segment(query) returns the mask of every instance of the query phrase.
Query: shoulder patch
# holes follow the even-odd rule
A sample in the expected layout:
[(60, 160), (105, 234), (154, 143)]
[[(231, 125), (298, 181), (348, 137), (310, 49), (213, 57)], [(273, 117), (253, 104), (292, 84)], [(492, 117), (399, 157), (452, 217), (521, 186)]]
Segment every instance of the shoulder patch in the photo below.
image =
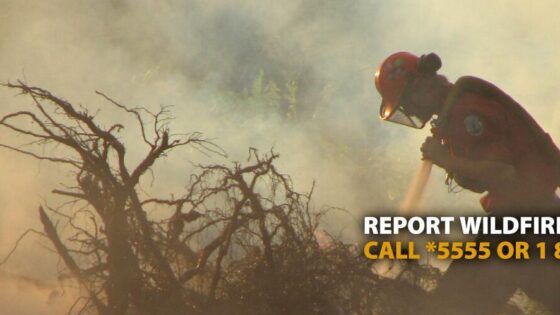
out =
[(480, 136), (482, 135), (484, 131), (484, 127), (482, 122), (479, 117), (473, 114), (470, 114), (465, 117), (464, 122), (465, 127), (467, 132), (472, 136)]

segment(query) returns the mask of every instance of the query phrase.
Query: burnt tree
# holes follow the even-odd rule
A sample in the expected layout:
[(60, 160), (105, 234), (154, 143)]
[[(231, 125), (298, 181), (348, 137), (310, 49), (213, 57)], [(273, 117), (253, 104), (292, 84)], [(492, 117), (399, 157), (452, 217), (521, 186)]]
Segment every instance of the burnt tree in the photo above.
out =
[[(102, 93), (96, 93), (116, 110), (128, 115), (137, 126), (138, 139), (147, 149), (137, 163), (131, 163), (125, 148), (139, 144), (123, 140), (124, 123), (105, 127), (84, 107), (79, 107), (42, 89), (19, 82), (5, 85), (30, 97), (32, 104), (25, 109), (0, 118), (0, 126), (30, 139), (25, 147), (4, 142), (0, 147), (34, 158), (66, 166), (72, 176), (71, 184), (51, 191), (67, 200), (56, 207), (44, 205), (38, 209), (44, 233), (64, 263), (67, 274), (76, 279), (88, 293), (76, 301), (69, 313), (93, 312), (104, 315), (141, 314), (374, 314), (390, 313), (403, 304), (387, 295), (387, 288), (406, 296), (406, 292), (419, 299), (424, 291), (409, 284), (381, 279), (371, 271), (370, 263), (364, 259), (358, 246), (345, 244), (330, 236), (321, 245), (317, 240), (318, 225), (327, 209), (312, 210), (310, 204), (313, 188), (307, 193), (296, 193), (289, 177), (279, 172), (274, 164), (278, 156), (274, 151), (262, 155), (250, 148), (248, 162), (223, 165), (199, 165), (194, 173), (184, 175), (191, 180), (180, 197), (167, 198), (147, 195), (141, 187), (141, 181), (156, 161), (175, 149), (188, 146), (210, 154), (224, 154), (221, 149), (198, 133), (172, 136), (168, 128), (169, 113), (164, 108), (154, 113), (142, 108), (128, 108)], [(54, 146), (56, 150), (40, 150)]]
[[(89, 292), (88, 302), (95, 306), (99, 314), (125, 314), (132, 304), (138, 313), (154, 314), (162, 311), (154, 308), (156, 299), (175, 311), (185, 313), (189, 307), (184, 301), (184, 291), (182, 282), (165, 256), (165, 250), (157, 242), (158, 236), (153, 224), (146, 214), (138, 187), (141, 178), (159, 158), (175, 148), (190, 145), (202, 150), (218, 152), (219, 148), (197, 133), (175, 138), (171, 137), (165, 123), (167, 113), (165, 108), (154, 114), (144, 109), (129, 109), (101, 93), (96, 92), (116, 108), (129, 114), (137, 121), (143, 141), (149, 148), (139, 163), (132, 166), (127, 165), (125, 145), (117, 134), (125, 127), (120, 123), (103, 128), (86, 109), (81, 109), (41, 88), (32, 87), (20, 82), (7, 86), (31, 97), (34, 107), (7, 115), (0, 120), (0, 124), (14, 132), (31, 138), (29, 145), (42, 146), (57, 145), (59, 156), (38, 154), (31, 148), (26, 150), (6, 143), (0, 146), (35, 158), (69, 166), (75, 175), (74, 185), (64, 189), (54, 189), (53, 193), (71, 198), (73, 206), (69, 213), (64, 214), (58, 209), (50, 209), (58, 218), (67, 220), (74, 233), (66, 238), (59, 236), (55, 226), (43, 208), (39, 209), (46, 236), (50, 239), (69, 270)], [(77, 214), (88, 219), (90, 224), (75, 224)], [(150, 121), (150, 126), (145, 121), (145, 115)], [(148, 284), (155, 288), (147, 288)]]

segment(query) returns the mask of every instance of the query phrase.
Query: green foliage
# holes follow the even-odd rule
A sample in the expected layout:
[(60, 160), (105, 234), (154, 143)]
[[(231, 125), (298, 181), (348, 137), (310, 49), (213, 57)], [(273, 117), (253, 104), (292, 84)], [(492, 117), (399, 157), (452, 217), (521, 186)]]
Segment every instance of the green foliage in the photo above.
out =
[(275, 81), (271, 80), (267, 83), (264, 96), (266, 100), (268, 100), (269, 105), (272, 110), (277, 111), (279, 110), (282, 98), (282, 92), (278, 86)]
[(261, 68), (258, 73), (252, 84), (252, 96), (257, 99), (259, 99), (263, 97), (263, 84), (264, 74), (264, 70)]
[(305, 107), (311, 108), (312, 104), (302, 104), (301, 99), (300, 79), (294, 78), (281, 79), (269, 77), (261, 67), (252, 81), (247, 84), (241, 91), (232, 91), (223, 93), (223, 101), (226, 105), (223, 110), (228, 113), (233, 105), (234, 110), (250, 117), (265, 116), (275, 116), (290, 121), (296, 121), (304, 119), (301, 109)]
[(297, 82), (293, 80), (291, 80), (286, 83), (286, 89), (287, 93), (285, 97), (287, 101), (288, 105), (288, 109), (287, 116), (290, 119), (295, 119), (297, 114), (297, 104), (298, 98), (297, 100), (298, 87)]

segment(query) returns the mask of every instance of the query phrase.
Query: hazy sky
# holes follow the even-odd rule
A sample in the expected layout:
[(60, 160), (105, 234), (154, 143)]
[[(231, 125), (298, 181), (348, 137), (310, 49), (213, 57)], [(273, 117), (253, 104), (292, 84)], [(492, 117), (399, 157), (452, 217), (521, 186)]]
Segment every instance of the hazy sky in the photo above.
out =
[[(345, 207), (358, 218), (364, 211), (397, 205), (419, 161), (419, 146), (428, 131), (418, 131), (380, 122), (377, 116), (380, 100), (372, 81), (376, 67), (389, 53), (404, 50), (419, 54), (435, 51), (443, 58), (442, 72), (452, 81), (463, 75), (476, 75), (495, 83), (525, 106), (559, 144), (560, 140), (560, 111), (558, 82), (560, 46), (560, 4), (556, 1), (342, 1), (296, 0), (274, 1), (171, 1), (0, 0), (0, 82), (23, 79), (30, 84), (42, 87), (77, 104), (83, 104), (102, 111), (106, 124), (126, 119), (113, 112), (93, 91), (100, 90), (125, 104), (155, 108), (162, 104), (171, 106), (176, 119), (172, 126), (177, 131), (200, 131), (223, 146), (233, 160), (245, 159), (248, 146), (266, 150), (272, 147), (282, 155), (279, 165), (285, 173), (291, 174), (298, 190), (307, 190), (316, 179), (316, 203)], [(3, 171), (0, 178), (0, 254), (6, 253), (19, 234), (28, 227), (39, 227), (36, 209), (39, 203), (52, 200), (49, 191), (64, 180), (64, 171), (0, 150)], [(274, 80), (284, 90), (289, 79), (298, 82), (298, 99), (306, 105), (303, 121), (291, 122), (280, 117), (254, 114), (258, 104), (244, 103), (242, 98), (230, 97), (250, 86), (262, 71), (265, 83)], [(204, 156), (186, 150), (164, 161), (155, 169), (163, 175), (151, 189), (162, 193), (181, 192), (190, 165), (188, 161), (209, 162)], [(452, 211), (468, 209), (478, 212), (477, 196), (466, 192), (456, 195), (447, 195), (442, 171), (436, 171), (429, 186), (426, 208), (438, 207)], [(52, 255), (31, 238), (2, 270), (23, 274), (50, 274), (55, 265), (48, 258), (39, 266), (23, 262)], [(2, 88), (0, 92), (0, 111), (3, 115), (30, 103), (23, 97), (15, 97), (15, 92)], [(1, 130), (0, 142), (20, 142), (5, 130)], [(138, 157), (146, 148), (134, 145), (128, 148), (132, 157)]]

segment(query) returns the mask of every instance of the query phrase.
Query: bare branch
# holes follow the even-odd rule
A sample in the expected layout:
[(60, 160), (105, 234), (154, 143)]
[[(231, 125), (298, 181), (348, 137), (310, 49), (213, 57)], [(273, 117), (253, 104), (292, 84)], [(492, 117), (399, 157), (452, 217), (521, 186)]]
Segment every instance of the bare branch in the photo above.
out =
[[(46, 235), (51, 241), (55, 247), (57, 252), (62, 259), (75, 277), (87, 288), (87, 283), (82, 276), (82, 272), (77, 264), (71, 256), (59, 237), (54, 226), (46, 214), (42, 207), (39, 207), (39, 211), (40, 219), (43, 225)], [(90, 290), (90, 297), (95, 305), (100, 311), (101, 314), (105, 313), (106, 306), (102, 304), (94, 293)]]
[(125, 111), (126, 112), (133, 114), (137, 120), (138, 123), (141, 130), (142, 137), (145, 143), (149, 145), (151, 148), (155, 148), (155, 144), (151, 142), (147, 139), (147, 137), (145, 129), (145, 124), (138, 110), (136, 109), (130, 109), (123, 105), (117, 102), (103, 93), (98, 91), (95, 91), (96, 94), (100, 95), (108, 101), (119, 108)]
[(4, 148), (32, 157), (39, 160), (44, 160), (57, 163), (69, 164), (77, 168), (81, 168), (82, 166), (79, 162), (68, 159), (56, 158), (55, 157), (41, 156), (29, 151), (23, 150), (10, 146), (11, 145), (0, 144), (0, 147)]
[(47, 236), (44, 233), (37, 231), (33, 229), (27, 229), (24, 233), (20, 235), (20, 236), (16, 241), (14, 246), (4, 258), (0, 262), (0, 266), (6, 263), (14, 252), (16, 251), (19, 245), (19, 244), (28, 234), (33, 233), (41, 236), (43, 237)]

